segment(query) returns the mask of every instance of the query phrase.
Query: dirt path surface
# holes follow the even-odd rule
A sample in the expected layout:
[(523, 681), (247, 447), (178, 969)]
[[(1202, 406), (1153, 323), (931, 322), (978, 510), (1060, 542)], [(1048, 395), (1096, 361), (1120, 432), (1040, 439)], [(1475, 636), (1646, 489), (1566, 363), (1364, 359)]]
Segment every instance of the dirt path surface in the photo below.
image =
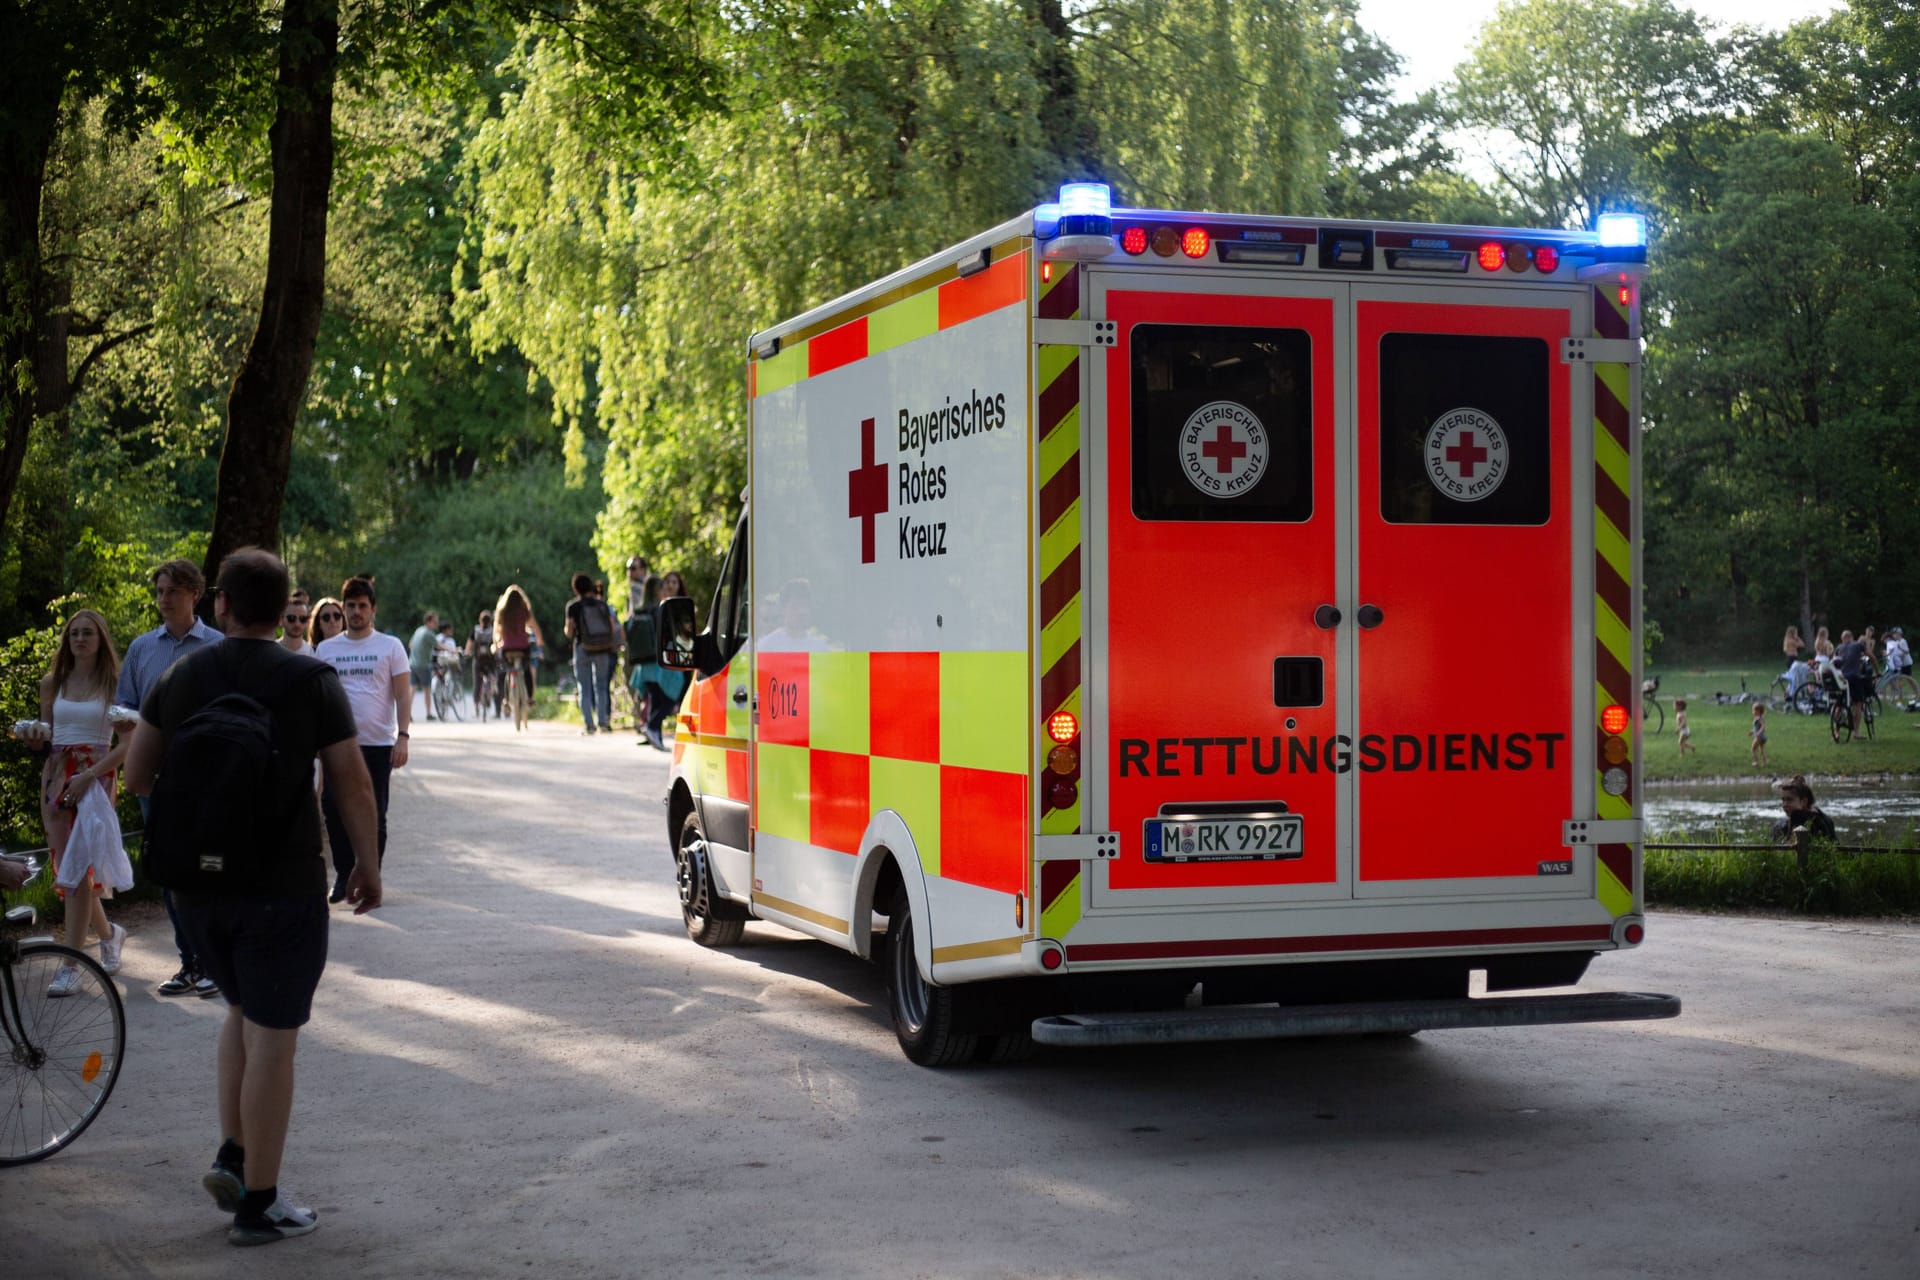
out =
[(362, 919), (336, 913), (330, 965), (303, 1041), (284, 1184), (322, 1214), (318, 1233), (261, 1250), (234, 1249), (198, 1180), (217, 1143), (211, 1071), (219, 1004), (153, 994), (175, 965), (163, 921), (136, 932), (125, 952), (129, 1058), (108, 1110), (72, 1148), (39, 1165), (0, 1172), (0, 1271), (10, 1278), (194, 1277), (1113, 1276), (1887, 1276), (1920, 1275), (1920, 927), (1656, 915), (1645, 950), (1595, 962), (1588, 987), (1674, 991), (1687, 1002), (1681, 1019), (1640, 1025), (1430, 1033), (1409, 1041), (1334, 1041), (1049, 1054), (1017, 1067), (931, 1072), (908, 1065), (894, 1044), (876, 971), (830, 948), (760, 924), (730, 953), (700, 950), (682, 936), (660, 806), (667, 759), (625, 735), (415, 724), (414, 762), (394, 779), (387, 907)]

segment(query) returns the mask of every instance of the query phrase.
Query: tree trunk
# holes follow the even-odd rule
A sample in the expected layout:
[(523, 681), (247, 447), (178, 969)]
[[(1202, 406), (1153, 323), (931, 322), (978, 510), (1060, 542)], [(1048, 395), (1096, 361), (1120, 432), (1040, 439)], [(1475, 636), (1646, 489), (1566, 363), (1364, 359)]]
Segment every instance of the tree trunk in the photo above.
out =
[(323, 308), (328, 207), (333, 169), (332, 103), (339, 50), (338, 0), (286, 0), (280, 36), (276, 115), (269, 134), (273, 175), (266, 274), (259, 320), (243, 365), (230, 391), (228, 428), (219, 466), (214, 521), (204, 568), (211, 583), (225, 554), (248, 544), (277, 550), (294, 430), (305, 397)]
[(53, 60), (18, 56), (8, 57), (4, 87), (0, 85), (0, 116), (7, 121), (0, 133), (0, 372), (0, 412), (5, 418), (0, 435), (0, 532), (4, 532), (27, 453), (30, 433), (42, 399), (33, 380), (15, 372), (39, 369), (49, 310), (48, 283), (43, 270), (39, 235), (46, 168), (58, 122), (65, 70)]
[(23, 553), (15, 593), (15, 605), (25, 616), (42, 616), (48, 603), (68, 593), (67, 556), (75, 537), (72, 491), (71, 411), (72, 391), (67, 360), (72, 286), (71, 277), (43, 275), (33, 367), (36, 429), (41, 435), (41, 458), (29, 483), (13, 488)]
[(1063, 162), (1062, 180), (1099, 179), (1095, 158), (1098, 142), (1096, 129), (1079, 96), (1077, 74), (1072, 61), (1074, 35), (1061, 0), (1030, 0), (1029, 16), (1047, 35), (1040, 56), (1039, 75), (1046, 92), (1039, 113), (1043, 131)]

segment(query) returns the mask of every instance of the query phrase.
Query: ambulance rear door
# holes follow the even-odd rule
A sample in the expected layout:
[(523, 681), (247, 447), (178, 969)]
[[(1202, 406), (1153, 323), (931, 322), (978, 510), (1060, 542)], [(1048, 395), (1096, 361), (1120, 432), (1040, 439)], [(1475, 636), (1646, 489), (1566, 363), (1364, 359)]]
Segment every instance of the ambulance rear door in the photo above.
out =
[(1589, 779), (1594, 711), (1576, 705), (1576, 690), (1592, 690), (1591, 644), (1577, 645), (1583, 608), (1590, 627), (1591, 577), (1575, 548), (1591, 543), (1591, 432), (1590, 383), (1562, 359), (1562, 339), (1587, 331), (1590, 293), (1580, 286), (1353, 286), (1355, 445), (1352, 607), (1356, 896), (1592, 896), (1591, 852), (1576, 857), (1562, 842), (1562, 822), (1578, 812), (1576, 786)]
[(1343, 445), (1335, 423), (1347, 286), (1304, 281), (1280, 298), (1260, 276), (1094, 271), (1093, 314), (1115, 322), (1117, 343), (1096, 366), (1090, 437), (1092, 581), (1091, 743), (1104, 766), (1091, 781), (1091, 800), (1120, 838), (1120, 857), (1095, 867), (1092, 906), (1159, 907), (1291, 902), (1352, 898), (1338, 701), (1344, 659), (1337, 615), (1343, 564)]

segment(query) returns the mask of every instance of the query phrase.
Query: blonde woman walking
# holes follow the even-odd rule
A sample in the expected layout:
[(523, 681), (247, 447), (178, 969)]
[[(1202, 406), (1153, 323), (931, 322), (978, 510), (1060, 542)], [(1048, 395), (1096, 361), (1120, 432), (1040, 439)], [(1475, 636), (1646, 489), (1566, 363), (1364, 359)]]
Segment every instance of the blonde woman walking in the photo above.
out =
[[(80, 609), (68, 620), (52, 663), (39, 685), (40, 719), (51, 727), (45, 741), (51, 750), (42, 770), (41, 809), (57, 883), (73, 885), (58, 890), (65, 901), (65, 940), (73, 947), (82, 947), (89, 929), (98, 937), (101, 963), (108, 974), (118, 973), (126, 930), (109, 922), (101, 902), (114, 892), (98, 868), (62, 867), (79, 802), (89, 787), (99, 787), (113, 801), (118, 770), (130, 744), (131, 726), (122, 729), (109, 714), (121, 666), (105, 618), (93, 609)], [(66, 996), (79, 986), (79, 971), (64, 966), (56, 975), (48, 995)]]

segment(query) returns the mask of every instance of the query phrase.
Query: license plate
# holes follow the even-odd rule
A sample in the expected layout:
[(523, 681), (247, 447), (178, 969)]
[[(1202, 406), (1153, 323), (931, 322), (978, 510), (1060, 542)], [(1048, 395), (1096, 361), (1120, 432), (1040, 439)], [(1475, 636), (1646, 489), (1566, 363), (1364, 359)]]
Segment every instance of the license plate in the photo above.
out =
[(1303, 856), (1304, 822), (1298, 815), (1282, 815), (1273, 817), (1190, 820), (1150, 819), (1145, 822), (1145, 856), (1147, 862), (1178, 863), (1217, 861), (1280, 860), (1298, 859)]

